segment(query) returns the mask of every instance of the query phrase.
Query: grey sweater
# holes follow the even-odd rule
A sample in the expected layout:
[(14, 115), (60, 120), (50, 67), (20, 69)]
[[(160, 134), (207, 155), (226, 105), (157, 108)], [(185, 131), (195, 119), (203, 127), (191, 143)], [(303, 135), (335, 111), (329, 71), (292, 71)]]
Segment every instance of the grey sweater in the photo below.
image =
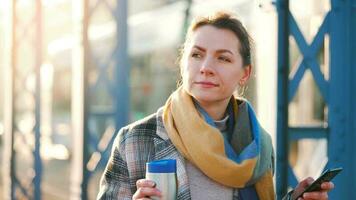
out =
[[(213, 180), (208, 177), (199, 169), (193, 164), (186, 159), (186, 168), (190, 187), (191, 195), (192, 200), (233, 200), (233, 188), (228, 187), (221, 184)], [(223, 120), (219, 121), (214, 121), (216, 126), (222, 133), (226, 137), (225, 133), (227, 120), (229, 119), (227, 115)]]

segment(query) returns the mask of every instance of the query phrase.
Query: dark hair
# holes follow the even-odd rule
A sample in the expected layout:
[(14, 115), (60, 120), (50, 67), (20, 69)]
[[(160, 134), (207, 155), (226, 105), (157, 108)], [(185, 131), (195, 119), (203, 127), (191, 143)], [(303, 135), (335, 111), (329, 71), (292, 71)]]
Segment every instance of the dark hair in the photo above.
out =
[[(210, 25), (215, 27), (219, 29), (226, 29), (232, 31), (236, 36), (239, 40), (241, 46), (239, 50), (243, 60), (243, 66), (250, 65), (251, 63), (251, 48), (250, 44), (251, 38), (239, 19), (238, 19), (233, 15), (229, 13), (223, 11), (219, 11), (211, 15), (199, 17), (194, 20), (191, 24), (188, 30), (185, 43), (188, 42), (192, 33), (199, 28), (206, 25)], [(184, 53), (186, 46), (185, 44), (184, 46), (181, 53)]]

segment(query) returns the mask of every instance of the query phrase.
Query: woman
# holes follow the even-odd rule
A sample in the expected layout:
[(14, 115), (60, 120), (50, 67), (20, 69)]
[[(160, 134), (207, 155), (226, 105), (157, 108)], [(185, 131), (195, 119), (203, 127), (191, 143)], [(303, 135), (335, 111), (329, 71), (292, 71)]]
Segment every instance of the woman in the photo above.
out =
[[(177, 199), (263, 199), (275, 199), (273, 184), (274, 156), (270, 136), (260, 127), (253, 110), (251, 106), (246, 100), (235, 98), (233, 93), (246, 84), (251, 74), (251, 55), (249, 35), (239, 20), (227, 13), (220, 12), (210, 16), (199, 18), (193, 22), (187, 34), (180, 62), (182, 81), (182, 85), (170, 96), (165, 105), (152, 115), (121, 129), (114, 143), (112, 154), (101, 180), (101, 185), (98, 199), (146, 199), (150, 196), (161, 196), (160, 191), (155, 187), (155, 183), (145, 179), (145, 162), (169, 158), (177, 159), (177, 172), (178, 184)], [(322, 191), (318, 192), (306, 193), (303, 199), (328, 199), (327, 192), (333, 188), (333, 184), (329, 182), (322, 185)], [(309, 178), (304, 180), (299, 184), (294, 192), (290, 192), (287, 197), (294, 196), (310, 184), (313, 179)]]

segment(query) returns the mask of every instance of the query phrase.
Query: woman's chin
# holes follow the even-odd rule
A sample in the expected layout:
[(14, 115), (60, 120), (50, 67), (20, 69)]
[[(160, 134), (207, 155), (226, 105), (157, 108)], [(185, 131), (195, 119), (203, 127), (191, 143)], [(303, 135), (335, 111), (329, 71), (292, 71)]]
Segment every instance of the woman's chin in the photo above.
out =
[(191, 95), (199, 102), (202, 102), (209, 103), (218, 101), (220, 99), (217, 94), (212, 93), (208, 93), (204, 92), (205, 93), (199, 93)]

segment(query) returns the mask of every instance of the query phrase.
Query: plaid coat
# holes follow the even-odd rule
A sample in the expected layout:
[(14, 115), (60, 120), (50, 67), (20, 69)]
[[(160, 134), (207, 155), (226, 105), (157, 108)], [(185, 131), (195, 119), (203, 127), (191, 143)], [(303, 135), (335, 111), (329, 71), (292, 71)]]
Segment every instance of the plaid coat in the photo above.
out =
[[(119, 132), (113, 145), (112, 153), (109, 160), (100, 182), (100, 190), (96, 199), (105, 200), (118, 199), (127, 200), (132, 199), (132, 195), (136, 192), (136, 181), (145, 177), (145, 163), (150, 161), (164, 159), (177, 159), (177, 177), (178, 181), (177, 200), (186, 200), (191, 199), (188, 178), (185, 166), (185, 158), (179, 153), (170, 140), (164, 127), (162, 116), (163, 109), (161, 108), (156, 113), (123, 128)], [(238, 200), (238, 190), (234, 188), (233, 195), (233, 199)]]
[[(158, 112), (125, 127), (120, 130), (114, 142), (111, 156), (101, 179), (100, 190), (97, 199), (104, 200), (118, 199), (127, 200), (132, 199), (132, 195), (136, 192), (136, 181), (145, 177), (145, 163), (150, 161), (164, 159), (177, 159), (177, 176), (178, 182), (177, 199), (182, 200), (191, 199), (187, 173), (185, 166), (185, 159), (177, 150), (169, 139), (163, 124), (162, 114), (163, 110), (161, 108)], [(238, 194), (237, 190), (234, 190), (234, 199), (238, 199)]]

